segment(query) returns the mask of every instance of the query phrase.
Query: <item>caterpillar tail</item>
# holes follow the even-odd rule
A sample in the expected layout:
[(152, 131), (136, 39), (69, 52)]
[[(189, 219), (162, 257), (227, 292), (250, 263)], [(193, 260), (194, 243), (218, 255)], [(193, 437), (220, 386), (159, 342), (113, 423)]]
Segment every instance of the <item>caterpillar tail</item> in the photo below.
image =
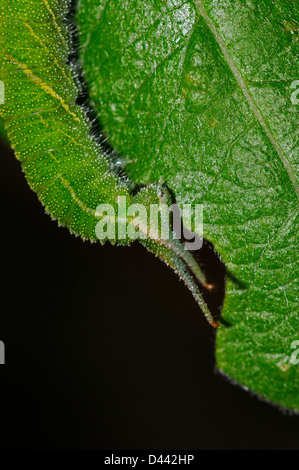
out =
[[(167, 239), (162, 237), (158, 226), (149, 225), (147, 220), (139, 220), (139, 228), (146, 236), (139, 238), (139, 241), (151, 252), (161, 259), (174, 270), (183, 281), (191, 292), (206, 318), (209, 324), (215, 328), (220, 326), (215, 320), (199, 288), (199, 284), (203, 286), (206, 290), (210, 290), (212, 286), (207, 281), (205, 275), (190, 252), (186, 248), (184, 244), (175, 236), (171, 229), (169, 229), (169, 236)], [(137, 195), (134, 202), (141, 203), (147, 206), (157, 203), (157, 196), (161, 203), (161, 184), (152, 184), (143, 188)], [(169, 193), (167, 196), (167, 188), (163, 187), (163, 197), (167, 205), (170, 201)]]

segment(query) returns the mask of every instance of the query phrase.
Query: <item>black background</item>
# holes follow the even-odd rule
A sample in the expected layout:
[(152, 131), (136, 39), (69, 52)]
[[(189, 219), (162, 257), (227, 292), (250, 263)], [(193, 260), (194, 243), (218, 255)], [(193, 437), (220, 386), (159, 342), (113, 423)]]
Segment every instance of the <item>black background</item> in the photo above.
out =
[(30, 189), (12, 152), (1, 145), (0, 173), (1, 239), (1, 297), (0, 338), (6, 345), (6, 365), (0, 366), (0, 449), (101, 449), (106, 450), (129, 449), (299, 449), (299, 417), (286, 415), (229, 383), (214, 370), (214, 332), (198, 309), (191, 295), (170, 269), (139, 245), (130, 248), (93, 245), (70, 235), (66, 229), (60, 228), (45, 213), (35, 194)]

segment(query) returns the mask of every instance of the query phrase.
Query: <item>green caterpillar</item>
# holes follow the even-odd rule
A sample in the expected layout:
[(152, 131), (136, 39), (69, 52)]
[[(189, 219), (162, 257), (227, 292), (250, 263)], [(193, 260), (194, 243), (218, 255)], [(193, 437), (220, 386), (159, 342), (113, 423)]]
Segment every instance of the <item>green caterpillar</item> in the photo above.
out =
[(4, 46), (0, 72), (2, 80), (5, 84), (5, 102), (0, 111), (5, 120), (7, 132), (17, 157), (21, 162), (29, 184), (52, 217), (58, 220), (61, 225), (66, 225), (73, 233), (81, 235), (83, 239), (96, 240), (95, 227), (97, 220), (95, 213), (96, 206), (104, 201), (114, 205), (116, 195), (129, 195), (126, 183), (112, 173), (107, 155), (102, 150), (91, 135), (91, 127), (82, 108), (75, 103), (80, 91), (73, 78), (71, 69), (67, 62), (71, 49), (71, 43), (64, 19), (68, 10), (69, 2), (55, 0), (47, 1), (15, 0), (11, 2), (6, 1), (2, 4), (0, 16), (1, 26), (1, 42)]
[[(151, 204), (161, 204), (161, 200), (171, 201), (167, 189), (158, 184), (142, 188), (135, 197), (131, 193), (132, 183), (117, 173), (108, 155), (92, 135), (92, 127), (83, 107), (75, 103), (81, 91), (75, 68), (68, 64), (72, 44), (66, 19), (71, 3), (67, 0), (4, 0), (0, 8), (0, 37), (2, 53), (0, 65), (0, 79), (5, 85), (5, 104), (0, 106), (0, 115), (4, 118), (6, 131), (16, 156), (20, 161), (30, 186), (35, 191), (46, 210), (60, 225), (67, 226), (71, 232), (86, 240), (97, 241), (96, 228), (99, 221), (97, 207), (102, 204), (108, 204), (112, 206), (118, 219), (118, 199), (126, 196), (128, 203), (144, 204), (147, 208)], [(153, 227), (140, 219), (138, 225), (145, 236), (140, 241), (175, 270), (188, 286), (210, 324), (217, 326), (198, 288), (198, 283), (209, 287), (202, 272), (190, 253), (172, 232), (169, 240), (163, 240), (159, 234), (159, 227)], [(114, 243), (130, 244), (130, 237), (119, 238), (116, 230), (114, 239), (108, 238)]]

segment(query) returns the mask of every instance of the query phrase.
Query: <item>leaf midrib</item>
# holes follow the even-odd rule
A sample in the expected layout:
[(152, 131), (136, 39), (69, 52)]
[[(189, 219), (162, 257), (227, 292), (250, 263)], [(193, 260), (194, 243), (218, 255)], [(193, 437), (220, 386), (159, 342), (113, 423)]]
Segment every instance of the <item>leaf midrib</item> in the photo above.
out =
[(240, 70), (238, 69), (230, 55), (223, 39), (212, 20), (208, 15), (206, 10), (201, 0), (194, 0), (194, 3), (198, 12), (202, 17), (217, 42), (228, 65), (244, 95), (247, 102), (256, 119), (259, 123), (275, 149), (279, 157), (282, 162), (290, 180), (293, 186), (298, 200), (299, 194), (299, 188), (294, 174), (290, 164), (287, 158), (284, 154), (279, 144), (275, 138), (260, 111), (248, 89), (247, 85), (241, 74)]

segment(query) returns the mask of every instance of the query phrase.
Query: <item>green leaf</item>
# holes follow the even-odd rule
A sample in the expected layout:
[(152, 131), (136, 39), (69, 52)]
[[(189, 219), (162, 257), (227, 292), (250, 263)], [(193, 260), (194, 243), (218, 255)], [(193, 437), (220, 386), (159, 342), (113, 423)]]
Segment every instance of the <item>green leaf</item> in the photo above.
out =
[(193, 1), (165, 0), (81, 0), (77, 16), (80, 34), (80, 58), (85, 74), (92, 106), (98, 111), (104, 131), (119, 154), (126, 172), (133, 181), (143, 185), (163, 180), (173, 192), (178, 203), (202, 203), (204, 207), (204, 236), (212, 242), (224, 261), (229, 272), (223, 316), (229, 325), (217, 333), (217, 364), (220, 370), (239, 383), (278, 405), (299, 411), (299, 377), (295, 349), (299, 334), (297, 302), (298, 286), (298, 184), (296, 174), (298, 159), (298, 107), (293, 83), (299, 78), (298, 63), (298, 28), (299, 10), (296, 2), (264, 0)]
[[(99, 218), (96, 206), (109, 203), (119, 218), (117, 201), (121, 195), (131, 202), (149, 205), (170, 198), (169, 188), (178, 204), (204, 204), (204, 234), (221, 255), (229, 271), (223, 315), (226, 323), (217, 334), (217, 366), (236, 381), (277, 404), (299, 411), (299, 384), (296, 346), (299, 335), (296, 295), (297, 283), (295, 262), (298, 258), (298, 190), (296, 176), (298, 129), (297, 83), (298, 63), (298, 11), (295, 4), (285, 1), (233, 1), (123, 0), (82, 0), (78, 3), (77, 22), (79, 27), (80, 57), (92, 106), (99, 114), (104, 130), (131, 180), (124, 176), (99, 144), (85, 109), (76, 102), (81, 94), (76, 64), (68, 62), (72, 47), (70, 33), (72, 25), (65, 20), (70, 3), (66, 0), (4, 0), (0, 7), (0, 79), (5, 85), (5, 104), (0, 104), (0, 115), (4, 120), (9, 139), (32, 187), (51, 216), (84, 239), (95, 240)], [(162, 242), (160, 235), (150, 235), (148, 229), (158, 230), (139, 215), (136, 222), (146, 236), (142, 242), (176, 271), (184, 279), (209, 321), (214, 322), (193, 278), (203, 283), (203, 274), (192, 256), (177, 239)], [(139, 185), (146, 185), (134, 197), (131, 190)], [(130, 243), (116, 235), (112, 242)]]

